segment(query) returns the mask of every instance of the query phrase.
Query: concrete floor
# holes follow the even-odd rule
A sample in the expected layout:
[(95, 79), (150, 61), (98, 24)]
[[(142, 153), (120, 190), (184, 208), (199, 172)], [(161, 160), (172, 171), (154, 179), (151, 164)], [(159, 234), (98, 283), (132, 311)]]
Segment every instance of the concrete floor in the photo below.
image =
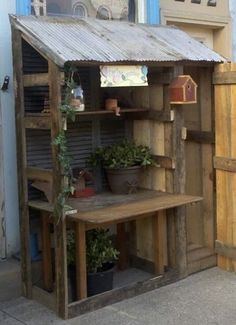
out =
[[(236, 278), (235, 274), (226, 272), (217, 268), (213, 268), (193, 275), (181, 281), (153, 291), (99, 310), (67, 321), (60, 320), (51, 311), (37, 303), (28, 300), (21, 297), (15, 298), (17, 291), (13, 291), (13, 281), (9, 289), (9, 282), (3, 283), (0, 274), (0, 308), (0, 325), (18, 325), (22, 324), (29, 325), (46, 325), (50, 324), (61, 325), (146, 325), (217, 325), (236, 325)], [(10, 300), (5, 295), (5, 302), (2, 298), (9, 290), (14, 294), (14, 298)], [(16, 288), (20, 286), (16, 276), (15, 281)]]

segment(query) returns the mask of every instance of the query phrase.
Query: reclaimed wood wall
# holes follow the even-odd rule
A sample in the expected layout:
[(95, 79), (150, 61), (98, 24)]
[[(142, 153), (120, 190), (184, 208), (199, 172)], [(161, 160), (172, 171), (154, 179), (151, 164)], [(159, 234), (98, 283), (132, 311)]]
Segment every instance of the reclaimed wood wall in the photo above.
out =
[[(150, 69), (150, 84), (148, 89), (138, 90), (136, 97), (136, 106), (143, 107), (148, 107), (153, 111), (167, 111), (172, 118), (161, 121), (140, 120), (134, 121), (134, 138), (137, 143), (145, 144), (151, 147), (153, 154), (168, 157), (171, 163), (167, 168), (150, 168), (145, 173), (142, 186), (146, 188), (170, 192), (179, 191), (181, 186), (186, 194), (204, 196), (203, 202), (196, 205), (186, 207), (186, 216), (188, 259), (188, 272), (192, 273), (216, 264), (214, 249), (215, 231), (214, 180), (213, 162), (214, 142), (213, 121), (214, 117), (212, 75), (212, 68), (186, 67), (182, 73), (191, 75), (198, 85), (198, 103), (193, 105), (187, 105), (175, 107), (169, 105), (168, 92), (169, 83), (174, 74), (179, 74), (178, 70), (169, 68), (158, 71), (162, 78), (153, 78), (158, 74)], [(136, 223), (137, 242), (136, 247), (138, 256), (153, 261), (152, 235), (152, 223), (146, 219)], [(175, 222), (173, 216), (173, 211), (168, 211), (168, 215), (164, 221), (168, 226), (168, 230), (166, 238), (168, 242), (172, 242), (171, 246), (173, 251), (173, 243), (175, 235)], [(162, 247), (166, 265), (175, 265), (175, 252), (168, 250), (167, 242), (164, 242)], [(175, 123), (183, 123), (185, 134), (180, 135), (178, 140), (175, 135)], [(176, 154), (176, 149), (184, 145), (180, 165), (176, 165), (179, 158)], [(182, 121), (177, 121), (179, 112), (182, 108)], [(182, 184), (174, 188), (176, 180), (180, 181), (182, 175)], [(176, 141), (181, 141), (177, 145)], [(185, 160), (185, 168), (183, 166)]]
[(236, 64), (227, 63), (219, 65), (215, 70), (214, 78), (215, 88), (215, 98), (216, 116), (215, 120), (216, 132), (216, 149), (214, 161), (214, 167), (216, 168), (217, 218), (217, 230), (216, 251), (218, 254), (218, 266), (226, 270), (234, 272), (236, 271), (236, 203), (235, 197), (236, 193), (236, 129), (235, 125), (236, 115), (236, 109), (235, 105), (236, 101)]

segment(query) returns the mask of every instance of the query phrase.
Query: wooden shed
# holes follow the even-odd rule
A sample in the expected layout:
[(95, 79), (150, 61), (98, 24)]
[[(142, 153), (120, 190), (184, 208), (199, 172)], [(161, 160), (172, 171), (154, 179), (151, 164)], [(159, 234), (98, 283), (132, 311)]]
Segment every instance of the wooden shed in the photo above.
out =
[[(215, 265), (214, 243), (215, 237), (213, 153), (213, 141), (212, 125), (214, 110), (212, 96), (212, 73), (215, 63), (223, 62), (224, 58), (193, 39), (183, 32), (171, 27), (139, 25), (125, 22), (90, 20), (80, 20), (76, 18), (37, 17), (11, 17), (13, 44), (14, 68), (16, 84), (16, 112), (20, 207), (21, 249), (23, 294), (29, 298), (38, 299), (55, 309), (61, 317), (67, 318), (115, 302), (180, 279), (193, 272)], [(149, 146), (157, 165), (146, 169), (142, 176), (142, 188), (132, 195), (117, 195), (105, 192), (106, 182), (100, 170), (94, 170), (96, 195), (85, 199), (77, 198), (69, 199), (69, 210), (57, 204), (66, 185), (61, 163), (62, 146), (55, 141), (64, 129), (67, 141), (68, 151), (73, 158), (72, 167), (84, 168), (89, 155), (96, 147), (117, 142), (124, 138), (133, 139), (136, 143)], [(117, 278), (123, 279), (113, 290), (87, 298), (86, 279), (86, 230), (97, 227), (111, 227), (120, 252), (119, 263), (122, 271), (117, 270)], [(116, 66), (120, 68), (127, 66), (132, 67), (140, 66), (148, 70), (147, 78), (148, 86), (102, 87), (100, 81), (101, 66)], [(84, 93), (84, 111), (77, 111), (72, 122), (59, 106), (64, 99), (68, 67), (76, 67)], [(169, 85), (174, 78), (182, 74), (191, 76), (198, 86), (197, 104), (170, 106)], [(76, 301), (68, 300), (67, 253), (67, 231), (69, 227), (74, 229), (76, 240)], [(43, 261), (32, 262), (29, 243), (33, 227), (37, 222), (41, 227), (39, 242)], [(47, 183), (52, 192), (52, 205), (47, 201), (40, 191), (31, 186), (33, 180)], [(120, 108), (119, 117), (104, 108), (106, 98), (118, 98)]]

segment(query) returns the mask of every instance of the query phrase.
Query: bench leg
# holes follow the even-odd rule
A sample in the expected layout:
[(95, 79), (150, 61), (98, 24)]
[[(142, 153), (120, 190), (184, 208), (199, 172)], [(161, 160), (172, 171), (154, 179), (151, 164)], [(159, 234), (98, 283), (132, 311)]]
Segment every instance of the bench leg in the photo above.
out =
[(125, 223), (121, 223), (117, 224), (117, 248), (120, 253), (119, 256), (118, 266), (119, 270), (125, 270), (128, 266), (128, 254), (127, 249), (128, 249), (125, 227)]
[(53, 290), (53, 280), (52, 261), (51, 246), (50, 229), (49, 214), (46, 212), (41, 212), (41, 226), (42, 246), (42, 258), (43, 278), (43, 285), (45, 290), (49, 291), (49, 292)]
[(154, 264), (155, 274), (163, 274), (164, 272), (164, 251), (165, 240), (164, 236), (165, 230), (165, 224), (166, 220), (165, 211), (160, 211), (155, 215), (153, 217), (153, 246), (154, 260)]
[(77, 300), (83, 299), (87, 297), (87, 282), (86, 261), (86, 232), (85, 225), (83, 222), (79, 221), (75, 223), (75, 229), (76, 251), (76, 276), (77, 296)]

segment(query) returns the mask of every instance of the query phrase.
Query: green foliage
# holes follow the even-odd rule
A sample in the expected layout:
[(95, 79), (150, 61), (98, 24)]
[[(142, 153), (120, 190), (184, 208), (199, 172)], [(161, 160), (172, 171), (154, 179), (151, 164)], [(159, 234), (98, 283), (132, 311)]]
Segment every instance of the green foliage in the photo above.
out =
[(70, 177), (72, 176), (71, 159), (68, 153), (67, 141), (66, 136), (64, 131), (62, 130), (58, 135), (53, 141), (52, 143), (55, 145), (59, 146), (59, 157), (58, 157), (61, 164), (61, 166), (63, 170), (63, 174), (68, 177)]
[(60, 106), (60, 111), (64, 114), (65, 114), (67, 118), (68, 118), (73, 122), (75, 122), (76, 115), (76, 111), (75, 111), (74, 107), (73, 107), (70, 105), (65, 103)]
[(133, 142), (125, 140), (120, 143), (115, 144), (111, 145), (101, 148), (97, 148), (94, 153), (91, 154), (89, 160), (89, 164), (94, 167), (101, 165), (107, 168), (125, 168), (139, 165), (144, 166), (155, 166), (156, 164), (152, 157), (151, 152), (149, 147), (142, 145), (137, 145)]
[(59, 148), (59, 159), (61, 166), (63, 175), (65, 176), (66, 183), (61, 191), (57, 197), (54, 207), (54, 215), (58, 222), (59, 222), (60, 216), (62, 211), (66, 211), (71, 209), (71, 207), (65, 203), (71, 193), (73, 194), (74, 190), (74, 188), (72, 184), (72, 176), (71, 159), (68, 153), (67, 141), (66, 139), (65, 132), (61, 131), (58, 135), (53, 141), (52, 143), (53, 145), (57, 145)]
[(67, 116), (70, 120), (74, 122), (76, 117), (76, 112), (73, 106), (70, 105), (71, 97), (72, 90), (77, 86), (76, 82), (73, 79), (73, 75), (75, 71), (77, 71), (76, 67), (71, 66), (67, 66), (66, 69), (67, 78), (65, 81), (66, 88), (65, 89), (64, 99), (60, 107), (60, 111)]
[[(70, 194), (74, 192), (74, 188), (72, 184), (73, 179), (72, 176), (71, 159), (68, 152), (67, 142), (65, 132), (63, 129), (51, 143), (59, 147), (59, 156), (58, 156), (60, 163), (63, 175), (65, 175), (66, 183), (58, 195), (54, 207), (54, 213), (55, 217), (59, 220), (61, 213), (64, 211), (70, 210), (71, 208), (66, 202)], [(75, 121), (76, 113), (74, 109), (70, 104), (71, 96), (71, 91), (75, 88), (76, 84), (73, 79), (73, 74), (76, 70), (76, 67), (71, 66), (67, 66), (66, 69), (67, 78), (65, 82), (66, 86), (64, 100), (59, 108), (62, 113), (66, 115), (70, 120)]]
[[(95, 229), (87, 231), (86, 236), (86, 251), (87, 273), (93, 273), (98, 272), (102, 268), (105, 263), (111, 263), (117, 260), (119, 253), (114, 247), (112, 241), (109, 236), (109, 230), (101, 229)], [(70, 231), (67, 235), (67, 261), (68, 265), (73, 265), (75, 262), (75, 239), (74, 232)]]

